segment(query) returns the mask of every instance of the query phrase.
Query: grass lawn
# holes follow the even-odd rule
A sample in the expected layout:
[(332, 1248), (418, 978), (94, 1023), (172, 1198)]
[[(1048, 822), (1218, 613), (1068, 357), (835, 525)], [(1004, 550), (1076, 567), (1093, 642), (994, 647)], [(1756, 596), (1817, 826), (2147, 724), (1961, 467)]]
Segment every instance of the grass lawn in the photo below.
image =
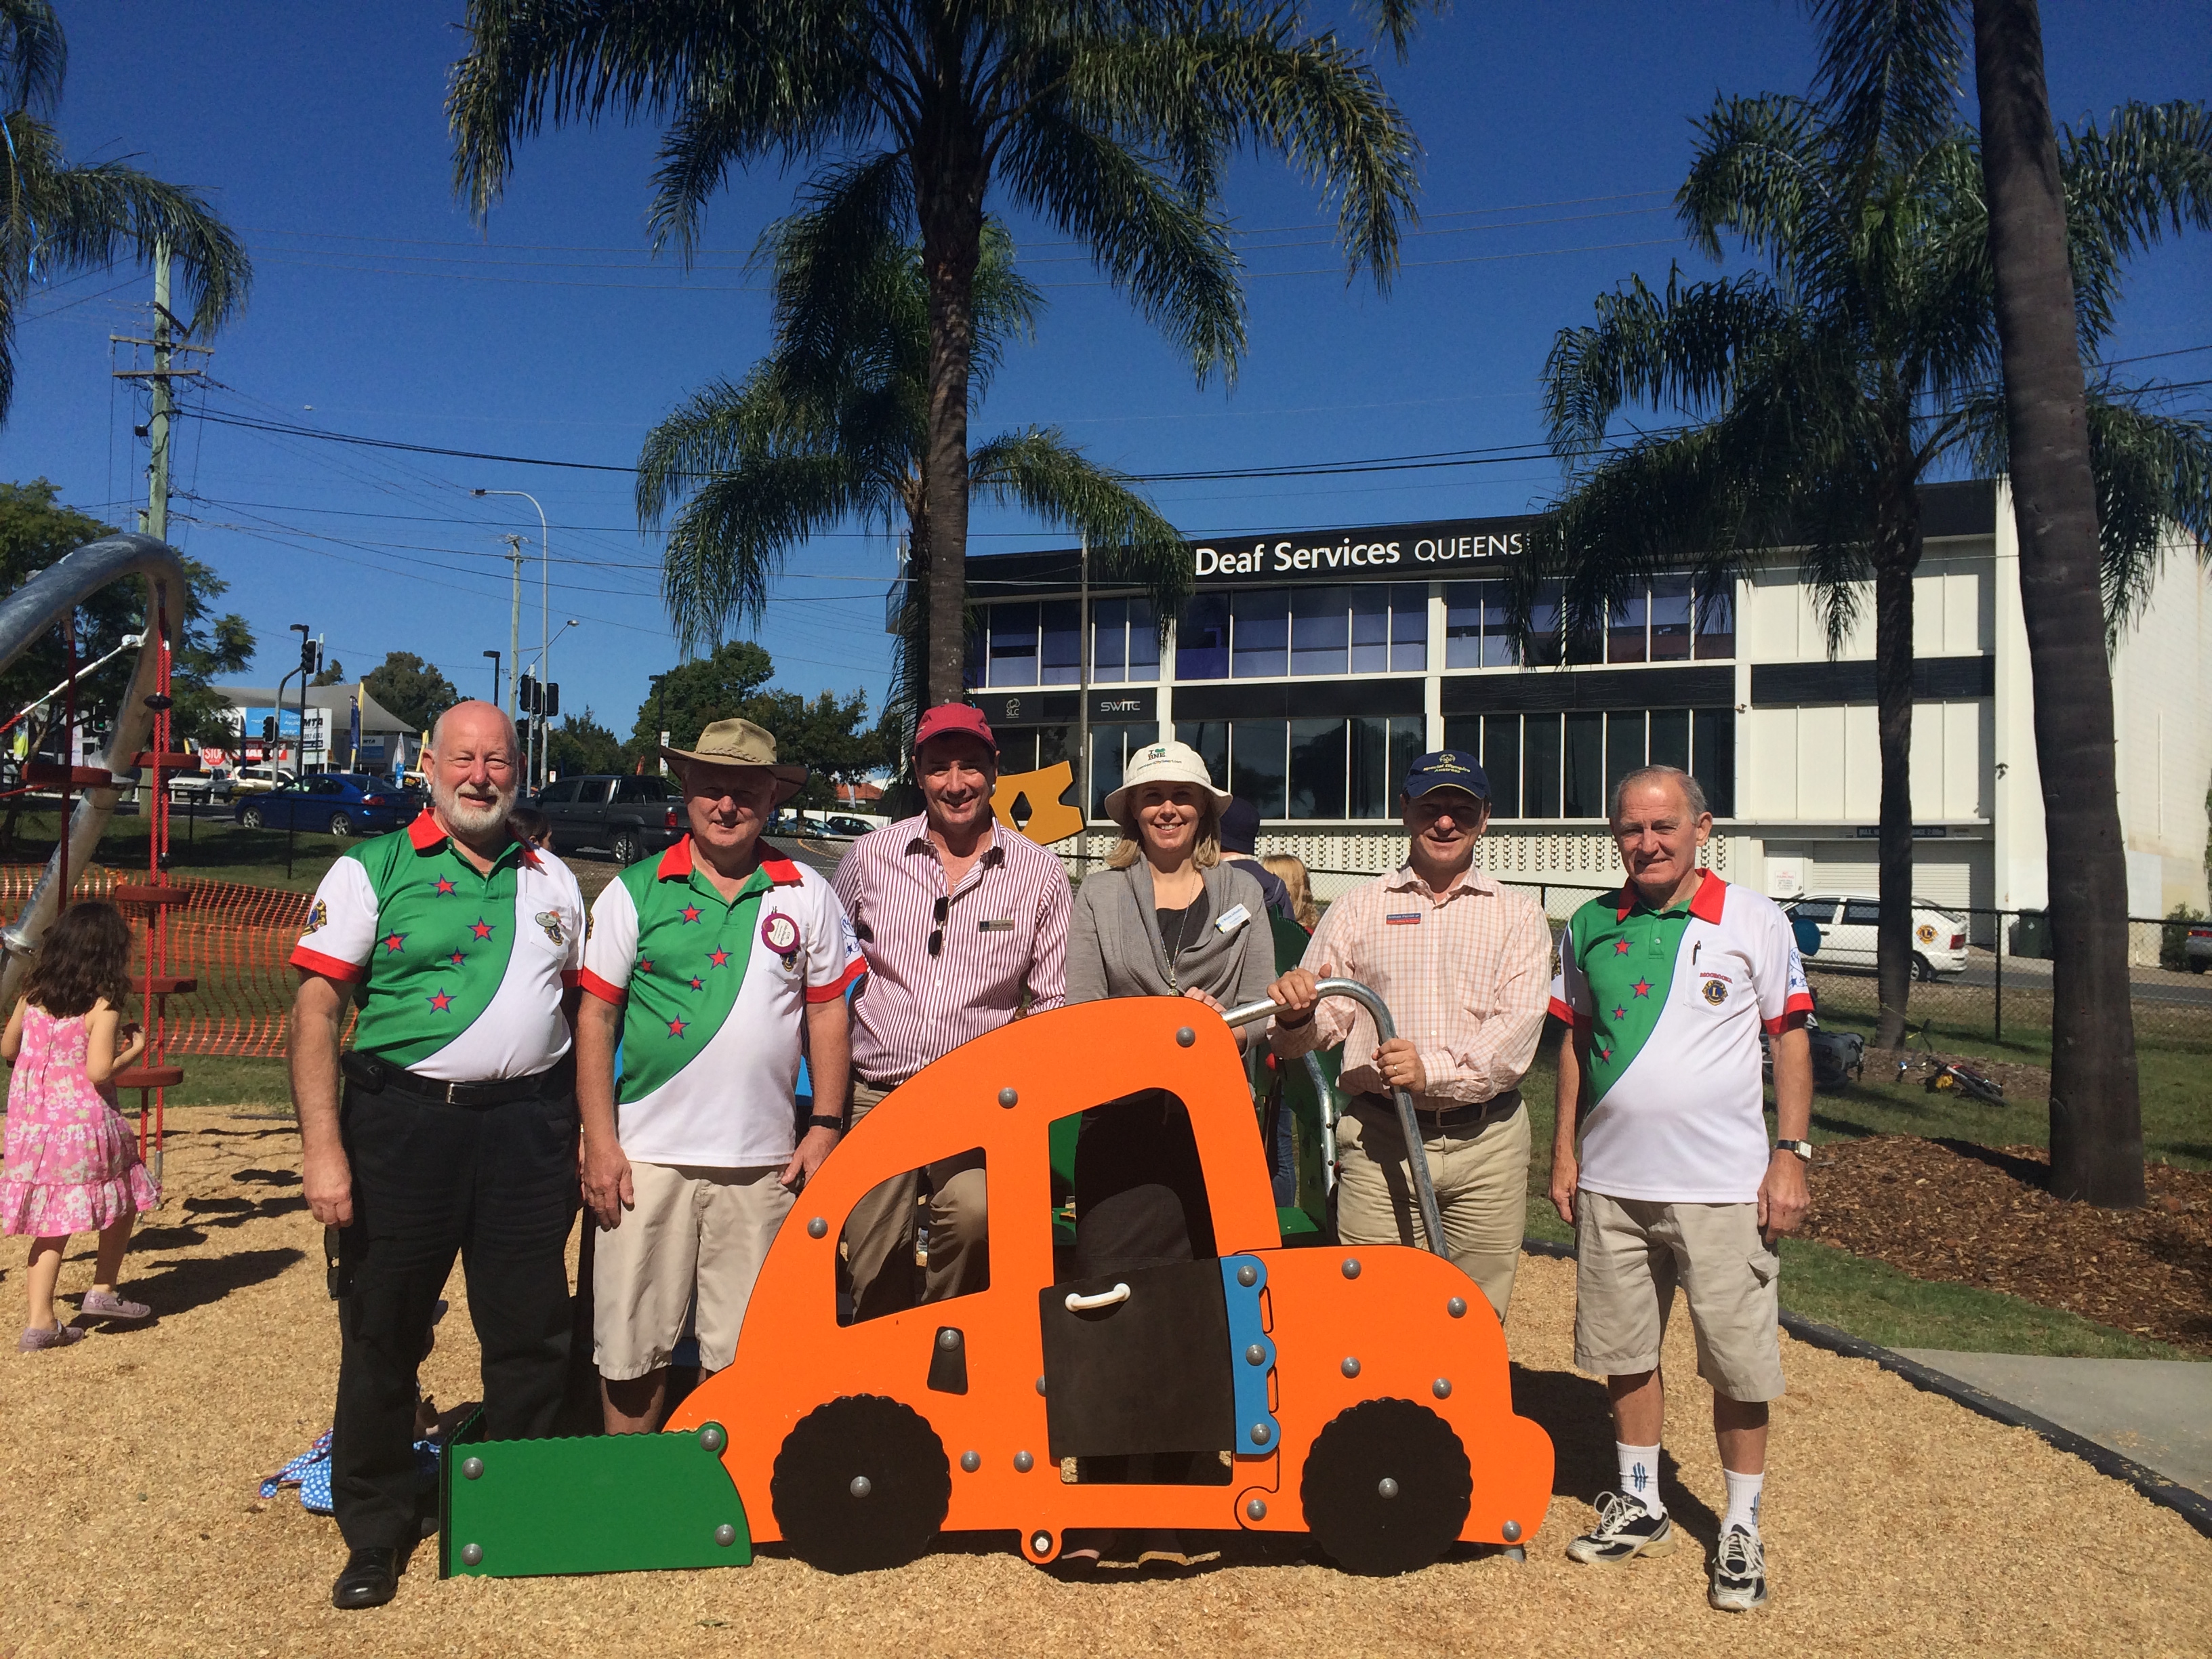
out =
[[(1805, 1239), (1784, 1239), (1782, 1300), (1791, 1310), (1883, 1346), (2073, 1357), (2189, 1359), (2191, 1354), (2021, 1298), (1960, 1285), (1916, 1279), (1887, 1264)], [(1816, 1094), (1813, 1139), (1817, 1142), (1886, 1133), (1954, 1136), (1986, 1144), (2044, 1140), (2042, 1109), (1996, 1107), (1924, 1094), (1916, 1083), (1891, 1100), (1888, 1091), (1856, 1087), (1842, 1095)], [(1548, 1197), (1556, 1084), (1551, 1038), (1544, 1045), (1522, 1085), (1533, 1138), (1527, 1232), (1530, 1238), (1571, 1244), (1573, 1230), (1561, 1221)], [(1816, 1174), (1813, 1201), (1820, 1201)]]

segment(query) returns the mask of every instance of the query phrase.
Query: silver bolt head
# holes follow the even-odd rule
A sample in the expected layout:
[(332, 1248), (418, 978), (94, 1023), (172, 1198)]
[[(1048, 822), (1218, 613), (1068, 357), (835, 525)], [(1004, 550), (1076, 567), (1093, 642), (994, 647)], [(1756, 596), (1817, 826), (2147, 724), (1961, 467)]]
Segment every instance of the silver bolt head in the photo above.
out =
[(1468, 1308), (1468, 1304), (1463, 1297), (1455, 1296), (1448, 1300), (1447, 1308), (1449, 1315), (1455, 1319), (1465, 1316)]
[(1357, 1377), (1360, 1374), (1361, 1365), (1357, 1358), (1346, 1356), (1341, 1363), (1340, 1370), (1344, 1376), (1350, 1378)]
[(461, 1470), (465, 1478), (471, 1480), (480, 1479), (484, 1472), (484, 1467), (482, 1458), (476, 1456), (470, 1456), (462, 1462)]
[(1036, 1378), (1035, 1385), (1036, 1392), (1041, 1396), (1045, 1395), (1047, 1391), (1047, 1384), (1045, 1377), (1041, 1376)]
[(981, 1460), (978, 1452), (972, 1449), (963, 1453), (960, 1459), (960, 1466), (963, 1472), (975, 1473), (980, 1468)]
[(939, 1347), (949, 1351), (958, 1347), (961, 1343), (961, 1332), (956, 1328), (947, 1328), (939, 1332), (938, 1344)]
[(872, 1489), (872, 1483), (867, 1476), (862, 1474), (854, 1476), (848, 1486), (850, 1495), (856, 1498), (865, 1498), (871, 1495)]
[(1355, 1279), (1359, 1276), (1361, 1270), (1361, 1264), (1356, 1257), (1347, 1257), (1343, 1261), (1341, 1270), (1344, 1277), (1348, 1279)]
[(1507, 1520), (1502, 1526), (1502, 1535), (1508, 1543), (1516, 1542), (1522, 1535), (1522, 1528), (1519, 1522), (1514, 1520)]
[(1026, 1474), (1034, 1468), (1035, 1460), (1032, 1454), (1027, 1450), (1020, 1450), (1015, 1455), (1013, 1461), (1014, 1466), (1018, 1472)]
[(1012, 1109), (1017, 1105), (1019, 1098), (1017, 1090), (1011, 1086), (1001, 1088), (997, 1096), (998, 1103), (1002, 1108)]
[(710, 1424), (702, 1428), (699, 1433), (699, 1441), (703, 1449), (710, 1452), (720, 1452), (724, 1443), (725, 1437), (720, 1426)]
[(826, 1219), (817, 1216), (810, 1218), (807, 1224), (807, 1231), (810, 1237), (819, 1239), (824, 1237), (828, 1231)]
[(1245, 1352), (1245, 1358), (1248, 1364), (1256, 1366), (1265, 1364), (1267, 1358), (1267, 1350), (1263, 1344), (1255, 1343), (1249, 1346)]
[(1437, 1377), (1432, 1384), (1432, 1391), (1435, 1396), (1440, 1400), (1449, 1398), (1452, 1391), (1452, 1384), (1448, 1378)]
[(1248, 1288), (1256, 1285), (1259, 1272), (1255, 1267), (1248, 1263), (1239, 1267), (1237, 1276), (1239, 1285)]
[(714, 1541), (719, 1547), (728, 1547), (734, 1543), (737, 1536), (736, 1528), (732, 1523), (725, 1522), (716, 1526), (713, 1535)]
[(1255, 1522), (1264, 1519), (1267, 1512), (1267, 1507), (1264, 1500), (1255, 1498), (1249, 1502), (1246, 1507), (1246, 1512), (1249, 1518)]
[(1034, 1553), (1042, 1556), (1053, 1549), (1053, 1537), (1048, 1532), (1040, 1531), (1032, 1535), (1031, 1547)]
[(1384, 1499), (1392, 1499), (1399, 1495), (1400, 1489), (1399, 1483), (1393, 1478), (1385, 1476), (1378, 1482), (1377, 1488), (1378, 1496)]
[(1178, 1045), (1184, 1048), (1188, 1048), (1194, 1045), (1195, 1041), (1195, 1030), (1189, 1027), (1178, 1028), (1176, 1036), (1176, 1040)]
[(480, 1565), (484, 1558), (482, 1545), (471, 1542), (464, 1546), (460, 1553), (462, 1561), (465, 1565), (473, 1566)]
[(1271, 1426), (1266, 1421), (1253, 1424), (1249, 1434), (1255, 1445), (1263, 1445), (1268, 1443), (1272, 1435)]

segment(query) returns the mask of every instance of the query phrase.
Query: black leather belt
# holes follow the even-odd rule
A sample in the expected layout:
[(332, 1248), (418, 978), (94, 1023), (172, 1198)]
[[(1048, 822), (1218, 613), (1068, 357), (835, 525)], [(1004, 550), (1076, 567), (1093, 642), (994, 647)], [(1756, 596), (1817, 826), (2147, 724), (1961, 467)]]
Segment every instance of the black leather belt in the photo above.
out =
[(373, 1054), (349, 1049), (340, 1055), (341, 1068), (348, 1080), (369, 1093), (393, 1092), (413, 1099), (473, 1109), (487, 1109), (550, 1093), (563, 1092), (573, 1085), (573, 1054), (565, 1056), (552, 1067), (525, 1077), (478, 1081), (446, 1081), (424, 1078)]
[[(1483, 1102), (1474, 1103), (1443, 1110), (1426, 1109), (1416, 1103), (1415, 1117), (1425, 1126), (1431, 1125), (1442, 1130), (1486, 1127), (1488, 1123), (1510, 1117), (1523, 1103), (1517, 1086)], [(1355, 1102), (1385, 1114), (1395, 1121), (1396, 1108), (1391, 1097), (1368, 1092), (1354, 1096)]]

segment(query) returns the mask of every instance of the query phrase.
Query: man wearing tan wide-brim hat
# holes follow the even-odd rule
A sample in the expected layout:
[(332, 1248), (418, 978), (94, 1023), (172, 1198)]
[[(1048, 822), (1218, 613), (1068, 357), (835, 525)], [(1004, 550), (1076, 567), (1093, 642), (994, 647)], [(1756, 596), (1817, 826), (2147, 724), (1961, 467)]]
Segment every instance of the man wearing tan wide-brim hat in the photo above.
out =
[[(626, 868), (594, 903), (584, 953), (578, 1043), (584, 1198), (603, 1230), (594, 1256), (595, 1349), (607, 1432), (648, 1431), (659, 1426), (672, 1352), (695, 1297), (702, 1374), (728, 1365), (754, 1279), (798, 1190), (826, 1156), (841, 1133), (850, 1050), (846, 989), (865, 969), (842, 908), (827, 882), (759, 839), (769, 816), (805, 784), (805, 767), (779, 763), (775, 737), (752, 722), (733, 718), (708, 725), (690, 748), (662, 747), (682, 785), (689, 834), (664, 854)], [(803, 1028), (817, 1100), (832, 1107), (798, 1135), (792, 1120)], [(618, 1095), (613, 1063), (617, 1041), (623, 1057)]]

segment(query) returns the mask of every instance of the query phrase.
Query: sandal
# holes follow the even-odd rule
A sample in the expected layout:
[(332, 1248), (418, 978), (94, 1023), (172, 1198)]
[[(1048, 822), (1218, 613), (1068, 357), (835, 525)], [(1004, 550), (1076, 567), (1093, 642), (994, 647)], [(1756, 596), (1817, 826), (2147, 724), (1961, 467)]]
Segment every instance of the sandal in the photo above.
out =
[(148, 1305), (124, 1299), (112, 1291), (91, 1290), (85, 1293), (81, 1302), (81, 1315), (129, 1321), (143, 1320), (148, 1317), (152, 1310)]

